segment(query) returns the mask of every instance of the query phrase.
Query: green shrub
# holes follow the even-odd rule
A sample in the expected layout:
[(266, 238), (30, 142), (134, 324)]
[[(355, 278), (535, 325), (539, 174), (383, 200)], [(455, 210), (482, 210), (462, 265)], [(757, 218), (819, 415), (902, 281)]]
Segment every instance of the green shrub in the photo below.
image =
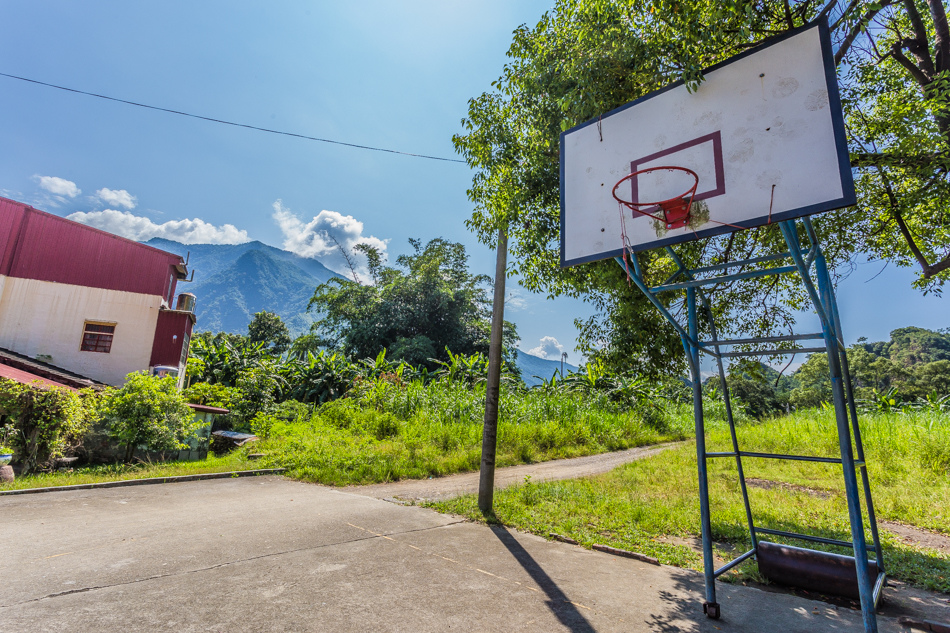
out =
[(188, 439), (194, 436), (201, 423), (196, 421), (182, 393), (178, 391), (174, 377), (159, 378), (150, 376), (143, 372), (129, 374), (123, 387), (105, 392), (102, 404), (102, 414), (108, 425), (109, 436), (126, 446), (125, 461), (131, 462), (136, 446), (145, 445), (149, 450), (162, 451), (184, 448)]
[(27, 474), (61, 454), (66, 447), (80, 441), (86, 426), (83, 403), (77, 392), (54, 387), (48, 388), (22, 384), (6, 379), (0, 379), (0, 412), (8, 418), (6, 438), (13, 450), (12, 462), (20, 467), (22, 474)]

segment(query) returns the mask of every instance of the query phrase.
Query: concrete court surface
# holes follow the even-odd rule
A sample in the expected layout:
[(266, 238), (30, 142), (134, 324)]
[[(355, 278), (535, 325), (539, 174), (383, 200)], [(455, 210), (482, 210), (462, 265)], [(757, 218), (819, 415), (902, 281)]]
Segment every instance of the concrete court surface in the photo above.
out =
[[(406, 507), (325, 487), (269, 476), (261, 477), (0, 497), (0, 631), (154, 632), (440, 631), (692, 631), (767, 632), (862, 631), (858, 612), (794, 596), (720, 584), (721, 621), (707, 620), (701, 613), (702, 577), (698, 573), (625, 559), (499, 528), (490, 528), (417, 507)], [(904, 631), (893, 618), (881, 617), (881, 631)]]

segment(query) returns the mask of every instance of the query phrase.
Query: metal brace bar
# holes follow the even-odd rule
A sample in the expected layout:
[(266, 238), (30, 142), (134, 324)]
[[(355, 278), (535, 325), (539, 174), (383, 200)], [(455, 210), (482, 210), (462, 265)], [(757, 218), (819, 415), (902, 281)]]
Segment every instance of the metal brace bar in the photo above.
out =
[(707, 279), (700, 279), (672, 284), (664, 285), (650, 288), (650, 291), (654, 293), (713, 285), (726, 281), (732, 281), (795, 272), (798, 267), (789, 265), (785, 266), (720, 276)]
[[(739, 455), (743, 457), (750, 457), (785, 460), (840, 464), (843, 461), (839, 458), (834, 458), (814, 456), (807, 456), (780, 454), (740, 451)], [(734, 457), (736, 452), (708, 452), (706, 457)], [(855, 464), (858, 465), (858, 460), (855, 460)]]
[(740, 564), (749, 558), (755, 555), (757, 549), (753, 548), (740, 556), (734, 559), (714, 572), (714, 576), (718, 577), (722, 574)]
[(853, 544), (850, 542), (834, 539), (777, 530), (755, 527), (757, 533), (767, 534), (771, 535), (804, 540), (853, 549)]
[(782, 253), (759, 257), (746, 260), (742, 260), (693, 269), (692, 272), (695, 274), (699, 274), (754, 264), (780, 260), (790, 258), (789, 252)]
[[(630, 278), (637, 286), (654, 306), (674, 328), (681, 337), (700, 348), (698, 342), (691, 338), (685, 330), (659, 301), (642, 280), (639, 264), (635, 256), (631, 255), (631, 260), (634, 266), (634, 274), (630, 275)], [(624, 270), (628, 270), (622, 258), (618, 257), (614, 259)]]
[(810, 334), (797, 334), (766, 337), (760, 337), (741, 339), (736, 339), (700, 342), (702, 345), (711, 346), (730, 346), (744, 344), (749, 344), (779, 342), (801, 340), (806, 340), (823, 339), (823, 333), (812, 333)]
[(733, 352), (724, 352), (719, 355), (724, 358), (750, 356), (773, 355), (794, 355), (802, 353), (825, 352), (827, 348), (821, 347), (815, 347), (811, 348), (784, 348), (764, 350), (743, 351)]

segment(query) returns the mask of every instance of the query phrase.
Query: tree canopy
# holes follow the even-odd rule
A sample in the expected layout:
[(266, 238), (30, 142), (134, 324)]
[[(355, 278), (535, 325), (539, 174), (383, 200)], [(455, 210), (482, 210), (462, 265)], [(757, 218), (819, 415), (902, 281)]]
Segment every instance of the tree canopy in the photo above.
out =
[(288, 328), (278, 315), (272, 312), (262, 311), (256, 313), (248, 327), (248, 340), (250, 344), (262, 343), (267, 351), (279, 356), (290, 347), (292, 339)]
[[(434, 367), (432, 360), (448, 361), (447, 349), (456, 354), (486, 353), (488, 346), (490, 303), (487, 291), (491, 281), (487, 276), (470, 274), (464, 245), (434, 238), (424, 246), (417, 240), (409, 240), (415, 252), (398, 257), (395, 268), (383, 265), (378, 253), (368, 247), (364, 251), (368, 256), (371, 285), (363, 285), (355, 281), (335, 278), (317, 288), (309, 305), (324, 316), (314, 324), (314, 331), (329, 345), (340, 349), (350, 358), (375, 358), (382, 348), (388, 350), (388, 357), (415, 365)], [(506, 348), (511, 352), (517, 339), (514, 325), (506, 322), (505, 333)]]
[[(936, 292), (950, 276), (950, 214), (947, 210), (950, 126), (947, 97), (950, 93), (950, 38), (941, 0), (831, 2), (759, 0), (561, 0), (533, 26), (516, 29), (506, 64), (492, 90), (470, 100), (463, 132), (454, 138), (457, 149), (477, 171), (469, 193), (476, 210), (467, 223), (483, 242), (492, 244), (499, 227), (507, 230), (513, 262), (509, 271), (521, 275), (526, 286), (540, 292), (586, 296), (601, 313), (581, 326), (580, 341), (586, 352), (614, 362), (677, 368), (678, 341), (637, 293), (628, 289), (615, 263), (597, 262), (565, 270), (559, 269), (559, 133), (679, 79), (694, 85), (702, 80), (702, 69), (749, 48), (766, 38), (803, 25), (823, 14), (830, 22), (859, 200), (856, 208), (824, 215), (815, 223), (830, 265), (842, 274), (859, 254), (918, 269), (917, 287)], [(722, 289), (712, 307), (724, 330), (763, 334), (787, 330), (805, 299), (796, 284), (774, 277)], [(686, 264), (719, 263), (775, 252), (784, 243), (773, 225), (676, 247)], [(640, 255), (647, 273), (661, 280), (674, 266), (662, 251)]]

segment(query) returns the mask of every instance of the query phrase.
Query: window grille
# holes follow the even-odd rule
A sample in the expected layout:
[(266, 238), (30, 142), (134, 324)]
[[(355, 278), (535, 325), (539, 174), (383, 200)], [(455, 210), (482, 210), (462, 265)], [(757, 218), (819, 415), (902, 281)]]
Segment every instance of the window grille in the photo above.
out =
[(115, 330), (115, 325), (85, 322), (81, 347), (81, 351), (86, 351), (104, 353), (110, 353)]

